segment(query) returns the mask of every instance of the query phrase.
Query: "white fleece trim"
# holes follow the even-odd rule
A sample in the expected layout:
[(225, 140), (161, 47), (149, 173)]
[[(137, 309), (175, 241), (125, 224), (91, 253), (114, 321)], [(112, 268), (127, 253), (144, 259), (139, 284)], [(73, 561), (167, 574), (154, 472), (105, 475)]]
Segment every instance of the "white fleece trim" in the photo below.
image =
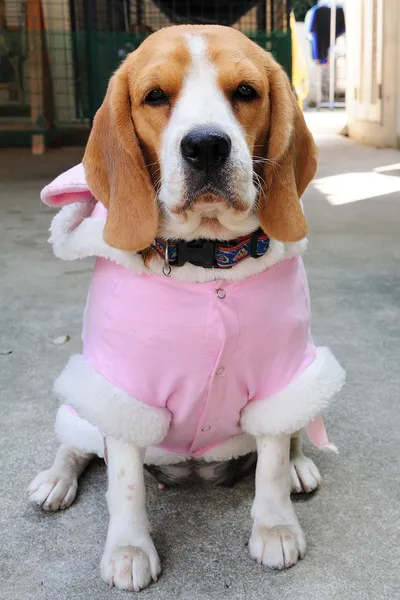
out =
[[(152, 259), (148, 269), (144, 264), (141, 256), (135, 253), (119, 250), (108, 245), (103, 238), (105, 219), (91, 216), (97, 201), (84, 203), (74, 203), (63, 207), (53, 219), (50, 229), (51, 235), (49, 241), (52, 245), (55, 256), (66, 261), (70, 261), (94, 256), (109, 259), (122, 266), (137, 273), (147, 272), (163, 276), (164, 261), (159, 257)], [(219, 280), (238, 281), (262, 272), (278, 263), (282, 260), (303, 254), (307, 246), (307, 238), (295, 243), (287, 244), (271, 239), (268, 252), (262, 257), (257, 259), (249, 258), (241, 262), (230, 269), (206, 269), (192, 265), (188, 263), (180, 267), (172, 267), (171, 277), (175, 279), (190, 282), (205, 282)]]
[(128, 394), (115, 386), (89, 365), (84, 359), (82, 355), (73, 355), (55, 383), (54, 388), (55, 392), (65, 403), (69, 404), (78, 411), (79, 415), (98, 428), (102, 434), (144, 447), (159, 443), (164, 439), (168, 431), (171, 415), (167, 409), (150, 407), (133, 398)]
[(84, 452), (95, 454), (101, 458), (104, 458), (104, 439), (98, 428), (92, 425), (86, 420), (82, 418), (76, 413), (73, 412), (64, 404), (59, 407), (56, 418), (55, 425), (55, 431), (59, 441), (67, 446), (76, 448)]
[(103, 240), (103, 232), (105, 224), (105, 219), (90, 216), (97, 201), (85, 203), (74, 203), (63, 207), (52, 220), (50, 231), (51, 235), (49, 241), (53, 247), (54, 254), (62, 260), (69, 261), (94, 256), (109, 259), (120, 265), (137, 273), (142, 273), (145, 269), (142, 257), (133, 252), (123, 251), (110, 246)]
[(307, 249), (308, 245), (308, 238), (304, 238), (298, 242), (288, 243), (284, 243), (284, 258), (287, 259), (294, 258), (292, 257), (303, 255)]
[(324, 410), (328, 405), (332, 397), (339, 392), (345, 382), (345, 372), (335, 358), (329, 349), (325, 347), (319, 347), (314, 361), (301, 375), (284, 389), (265, 400), (252, 402), (242, 410), (241, 426), (244, 431), (254, 436), (291, 434), (301, 429)]
[[(104, 459), (104, 438), (99, 429), (81, 417), (75, 412), (73, 412), (63, 403), (58, 410), (55, 423), (55, 431), (58, 438), (61, 443), (88, 453), (94, 454)], [(226, 461), (256, 451), (255, 437), (245, 434), (235, 436), (203, 453), (194, 457), (194, 460), (213, 462)], [(144, 462), (149, 465), (170, 465), (188, 461), (192, 458), (190, 454), (173, 452), (154, 446), (148, 446), (146, 450)]]
[[(69, 409), (67, 405), (63, 404), (58, 408), (55, 424), (55, 431), (59, 441), (67, 446), (76, 448), (83, 452), (94, 454), (104, 459), (104, 438), (99, 429)], [(245, 434), (235, 436), (200, 455), (196, 456), (194, 460), (213, 462), (226, 461), (256, 451), (255, 437)], [(154, 446), (148, 446), (146, 450), (144, 462), (149, 465), (172, 465), (191, 460), (191, 454), (173, 452)]]
[[(83, 452), (95, 454), (101, 458), (104, 458), (104, 438), (99, 429), (81, 417), (76, 412), (72, 412), (67, 405), (63, 404), (58, 408), (55, 424), (55, 431), (58, 438), (61, 443), (78, 449)], [(150, 446), (146, 448), (144, 463), (151, 465), (170, 465), (188, 461), (192, 457), (188, 453), (176, 453), (154, 446)]]
[(145, 464), (152, 465), (169, 465), (176, 464), (190, 460), (210, 462), (216, 462), (225, 461), (242, 456), (251, 452), (256, 451), (256, 442), (254, 437), (246, 434), (241, 434), (235, 436), (203, 453), (193, 456), (189, 453), (180, 453), (172, 452), (162, 448), (156, 447), (150, 447), (146, 449), (145, 460)]
[[(95, 454), (101, 458), (104, 458), (104, 437), (101, 433), (98, 428), (91, 424), (77, 413), (70, 410), (67, 405), (63, 404), (58, 408), (55, 424), (55, 431), (59, 441), (67, 446), (76, 448), (83, 452)], [(150, 446), (146, 448), (144, 463), (151, 465), (169, 465), (187, 461), (191, 458), (190, 454), (180, 453), (176, 453), (154, 446)]]
[(242, 434), (233, 437), (222, 443), (217, 445), (200, 455), (196, 455), (196, 459), (208, 462), (216, 462), (225, 461), (242, 456), (251, 452), (256, 451), (256, 440), (252, 435)]
[(171, 451), (161, 448), (152, 446), (147, 448), (146, 449), (144, 463), (148, 465), (158, 465), (156, 466), (179, 464), (177, 463), (185, 462), (191, 459), (190, 454), (186, 453), (171, 452)]

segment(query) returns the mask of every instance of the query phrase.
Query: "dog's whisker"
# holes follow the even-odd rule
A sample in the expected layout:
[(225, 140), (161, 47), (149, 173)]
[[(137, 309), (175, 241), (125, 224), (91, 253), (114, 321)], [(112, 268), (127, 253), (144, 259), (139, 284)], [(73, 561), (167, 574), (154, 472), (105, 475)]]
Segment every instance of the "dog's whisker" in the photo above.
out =
[(156, 192), (157, 197), (159, 193), (162, 185), (162, 181), (160, 177), (159, 181), (158, 179), (154, 185), (154, 188)]
[(253, 156), (253, 163), (256, 164), (272, 164), (276, 166), (281, 167), (281, 166), (278, 162), (273, 159), (263, 157)]
[(266, 183), (262, 176), (255, 172), (253, 172), (253, 175), (255, 179), (256, 186), (259, 190), (260, 191), (262, 190), (262, 186), (266, 186)]

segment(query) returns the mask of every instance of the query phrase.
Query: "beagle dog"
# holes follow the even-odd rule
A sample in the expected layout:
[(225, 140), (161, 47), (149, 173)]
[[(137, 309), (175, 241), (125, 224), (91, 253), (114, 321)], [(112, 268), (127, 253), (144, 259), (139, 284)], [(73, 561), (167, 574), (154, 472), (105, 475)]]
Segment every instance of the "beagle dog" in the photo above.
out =
[(173, 26), (154, 33), (130, 54), (112, 77), (104, 101), (95, 118), (82, 164), (63, 174), (42, 191), (43, 202), (60, 208), (52, 223), (50, 240), (56, 256), (67, 261), (95, 255), (96, 261), (84, 316), (82, 354), (72, 357), (54, 385), (61, 402), (55, 425), (61, 444), (52, 467), (36, 476), (29, 489), (30, 500), (49, 511), (68, 507), (75, 498), (79, 477), (93, 455), (104, 456), (108, 467), (109, 530), (101, 565), (102, 579), (120, 589), (138, 591), (158, 579), (162, 568), (151, 536), (145, 506), (144, 464), (162, 484), (175, 484), (192, 473), (228, 485), (253, 468), (257, 459), (249, 554), (259, 563), (275, 569), (289, 568), (305, 555), (306, 541), (290, 500), (290, 491), (312, 491), (321, 483), (315, 464), (302, 453), (300, 432), (303, 428), (318, 447), (335, 449), (329, 443), (320, 414), (344, 383), (344, 372), (328, 348), (315, 347), (310, 332), (310, 308), (307, 281), (301, 256), (306, 246), (307, 225), (300, 199), (316, 170), (316, 147), (283, 71), (270, 55), (234, 28), (200, 26)]

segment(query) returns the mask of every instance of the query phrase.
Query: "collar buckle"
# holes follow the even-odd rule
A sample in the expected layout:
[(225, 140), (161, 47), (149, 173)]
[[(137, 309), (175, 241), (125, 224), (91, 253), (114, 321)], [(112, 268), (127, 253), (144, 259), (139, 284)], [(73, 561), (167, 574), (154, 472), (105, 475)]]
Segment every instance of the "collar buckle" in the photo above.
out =
[(206, 268), (212, 268), (216, 266), (215, 253), (215, 242), (211, 240), (195, 240), (190, 242), (186, 242), (181, 240), (176, 243), (177, 249), (177, 256), (175, 264), (177, 266), (182, 266), (185, 262), (189, 262), (194, 265)]

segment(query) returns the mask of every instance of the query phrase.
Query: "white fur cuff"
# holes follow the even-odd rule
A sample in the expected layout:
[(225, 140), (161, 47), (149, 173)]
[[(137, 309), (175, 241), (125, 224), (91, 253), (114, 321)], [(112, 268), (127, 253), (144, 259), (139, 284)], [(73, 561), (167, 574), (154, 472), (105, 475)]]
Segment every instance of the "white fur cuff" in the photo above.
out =
[(76, 448), (83, 452), (91, 454), (95, 454), (101, 458), (104, 458), (104, 438), (98, 429), (87, 421), (81, 418), (77, 413), (72, 411), (67, 405), (64, 404), (59, 407), (56, 418), (55, 425), (55, 432), (60, 442), (66, 446)]
[(80, 417), (99, 429), (102, 435), (109, 436), (143, 447), (159, 443), (163, 440), (167, 433), (171, 419), (171, 415), (167, 409), (150, 407), (129, 396), (126, 392), (116, 387), (88, 364), (81, 355), (73, 355), (67, 365), (55, 382), (54, 387), (55, 392), (65, 403), (69, 404), (78, 411)]
[(284, 389), (265, 400), (253, 402), (242, 410), (241, 426), (244, 431), (254, 436), (291, 434), (303, 428), (327, 407), (332, 397), (339, 392), (345, 382), (345, 372), (335, 358), (329, 349), (325, 347), (319, 347), (316, 354), (316, 358), (306, 370)]

